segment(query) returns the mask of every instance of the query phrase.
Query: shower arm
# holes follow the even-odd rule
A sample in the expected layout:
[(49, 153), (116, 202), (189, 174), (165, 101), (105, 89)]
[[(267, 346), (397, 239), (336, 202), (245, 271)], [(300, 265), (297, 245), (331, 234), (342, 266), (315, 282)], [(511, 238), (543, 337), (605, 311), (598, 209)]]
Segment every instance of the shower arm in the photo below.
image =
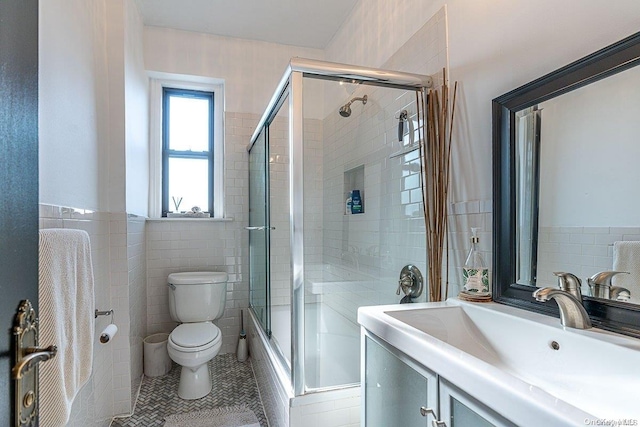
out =
[(366, 104), (368, 99), (367, 95), (363, 96), (365, 97), (356, 97), (350, 100), (346, 105), (349, 106), (354, 102), (357, 101), (362, 101), (364, 106)]

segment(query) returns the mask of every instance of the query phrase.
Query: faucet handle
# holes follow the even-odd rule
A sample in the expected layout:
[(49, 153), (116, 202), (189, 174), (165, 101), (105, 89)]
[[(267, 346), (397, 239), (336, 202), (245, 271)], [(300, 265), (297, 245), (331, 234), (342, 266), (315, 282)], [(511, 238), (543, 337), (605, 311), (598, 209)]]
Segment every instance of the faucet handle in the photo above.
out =
[(558, 277), (558, 285), (559, 289), (569, 292), (571, 294), (579, 300), (582, 301), (581, 286), (581, 279), (571, 273), (565, 272), (554, 272), (553, 274)]
[(629, 272), (617, 271), (603, 271), (598, 273), (597, 273), (592, 276), (587, 280), (589, 284), (605, 286), (611, 286), (611, 282), (614, 276), (618, 274), (630, 274)]
[(399, 285), (397, 291), (396, 290), (396, 295), (400, 295), (400, 291), (402, 290), (402, 292), (406, 295), (410, 294), (411, 293), (414, 282), (413, 278), (411, 274), (405, 273), (400, 276), (400, 280), (398, 282)]

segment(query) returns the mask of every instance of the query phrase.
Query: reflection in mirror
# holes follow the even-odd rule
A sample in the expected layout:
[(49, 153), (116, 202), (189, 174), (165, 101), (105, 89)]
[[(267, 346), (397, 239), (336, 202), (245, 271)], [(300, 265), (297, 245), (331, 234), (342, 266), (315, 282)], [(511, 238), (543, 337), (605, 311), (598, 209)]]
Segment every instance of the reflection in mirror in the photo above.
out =
[(557, 285), (557, 278), (553, 273), (558, 271), (571, 272), (582, 279), (582, 294), (603, 297), (603, 293), (595, 294), (587, 279), (599, 272), (615, 270), (631, 272), (614, 276), (611, 285), (630, 292), (607, 292), (608, 298), (640, 305), (640, 166), (640, 75), (640, 67), (635, 67), (515, 113), (515, 122), (516, 228), (516, 283), (540, 287)]
[(536, 107), (532, 107), (516, 112), (516, 123), (515, 170), (516, 180), (518, 184), (516, 200), (516, 210), (518, 217), (516, 232), (516, 243), (518, 256), (516, 260), (516, 283), (526, 285), (535, 285), (537, 252), (537, 233), (538, 227), (536, 219), (536, 211), (538, 192), (538, 162), (540, 142), (539, 137), (540, 110)]
[[(556, 304), (541, 304), (531, 295), (537, 286), (557, 286), (556, 272), (572, 273), (581, 278), (583, 304), (594, 326), (640, 338), (640, 273), (640, 222), (637, 184), (640, 168), (633, 168), (640, 154), (639, 94), (640, 36), (639, 32), (509, 92), (493, 100), (493, 274), (493, 297), (495, 301), (532, 311), (558, 316)], [(616, 270), (633, 273), (615, 275), (607, 286), (606, 275), (594, 278), (592, 274)], [(593, 280), (605, 281), (605, 285), (594, 286)]]

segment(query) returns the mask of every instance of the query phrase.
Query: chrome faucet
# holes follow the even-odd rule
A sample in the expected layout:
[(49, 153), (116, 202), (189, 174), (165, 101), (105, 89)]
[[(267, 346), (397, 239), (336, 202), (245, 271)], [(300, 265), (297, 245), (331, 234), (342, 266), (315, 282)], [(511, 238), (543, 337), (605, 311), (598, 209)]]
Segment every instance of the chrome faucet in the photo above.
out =
[(615, 275), (620, 274), (630, 274), (629, 272), (613, 271), (603, 271), (594, 275), (588, 279), (588, 283), (591, 295), (594, 297), (608, 299), (616, 299), (624, 301), (628, 301), (630, 298), (630, 291), (625, 288), (617, 287), (612, 285), (612, 280)]
[(537, 289), (532, 295), (538, 302), (544, 302), (554, 298), (559, 308), (561, 324), (567, 327), (579, 329), (587, 329), (592, 327), (591, 322), (587, 313), (582, 304), (582, 301), (577, 299), (574, 295), (569, 292), (564, 290), (547, 287)]
[(629, 301), (631, 299), (631, 295), (630, 291), (626, 288), (616, 286), (612, 286), (610, 290), (610, 299), (625, 302)]

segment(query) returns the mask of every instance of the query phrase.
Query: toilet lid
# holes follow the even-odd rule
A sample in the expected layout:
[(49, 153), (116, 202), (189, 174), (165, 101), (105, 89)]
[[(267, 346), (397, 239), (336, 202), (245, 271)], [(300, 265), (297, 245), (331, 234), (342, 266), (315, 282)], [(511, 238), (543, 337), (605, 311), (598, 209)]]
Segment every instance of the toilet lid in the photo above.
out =
[(180, 347), (191, 348), (204, 346), (217, 338), (220, 332), (219, 328), (212, 323), (208, 322), (197, 323), (189, 323), (181, 324), (171, 332), (170, 337), (173, 342)]

